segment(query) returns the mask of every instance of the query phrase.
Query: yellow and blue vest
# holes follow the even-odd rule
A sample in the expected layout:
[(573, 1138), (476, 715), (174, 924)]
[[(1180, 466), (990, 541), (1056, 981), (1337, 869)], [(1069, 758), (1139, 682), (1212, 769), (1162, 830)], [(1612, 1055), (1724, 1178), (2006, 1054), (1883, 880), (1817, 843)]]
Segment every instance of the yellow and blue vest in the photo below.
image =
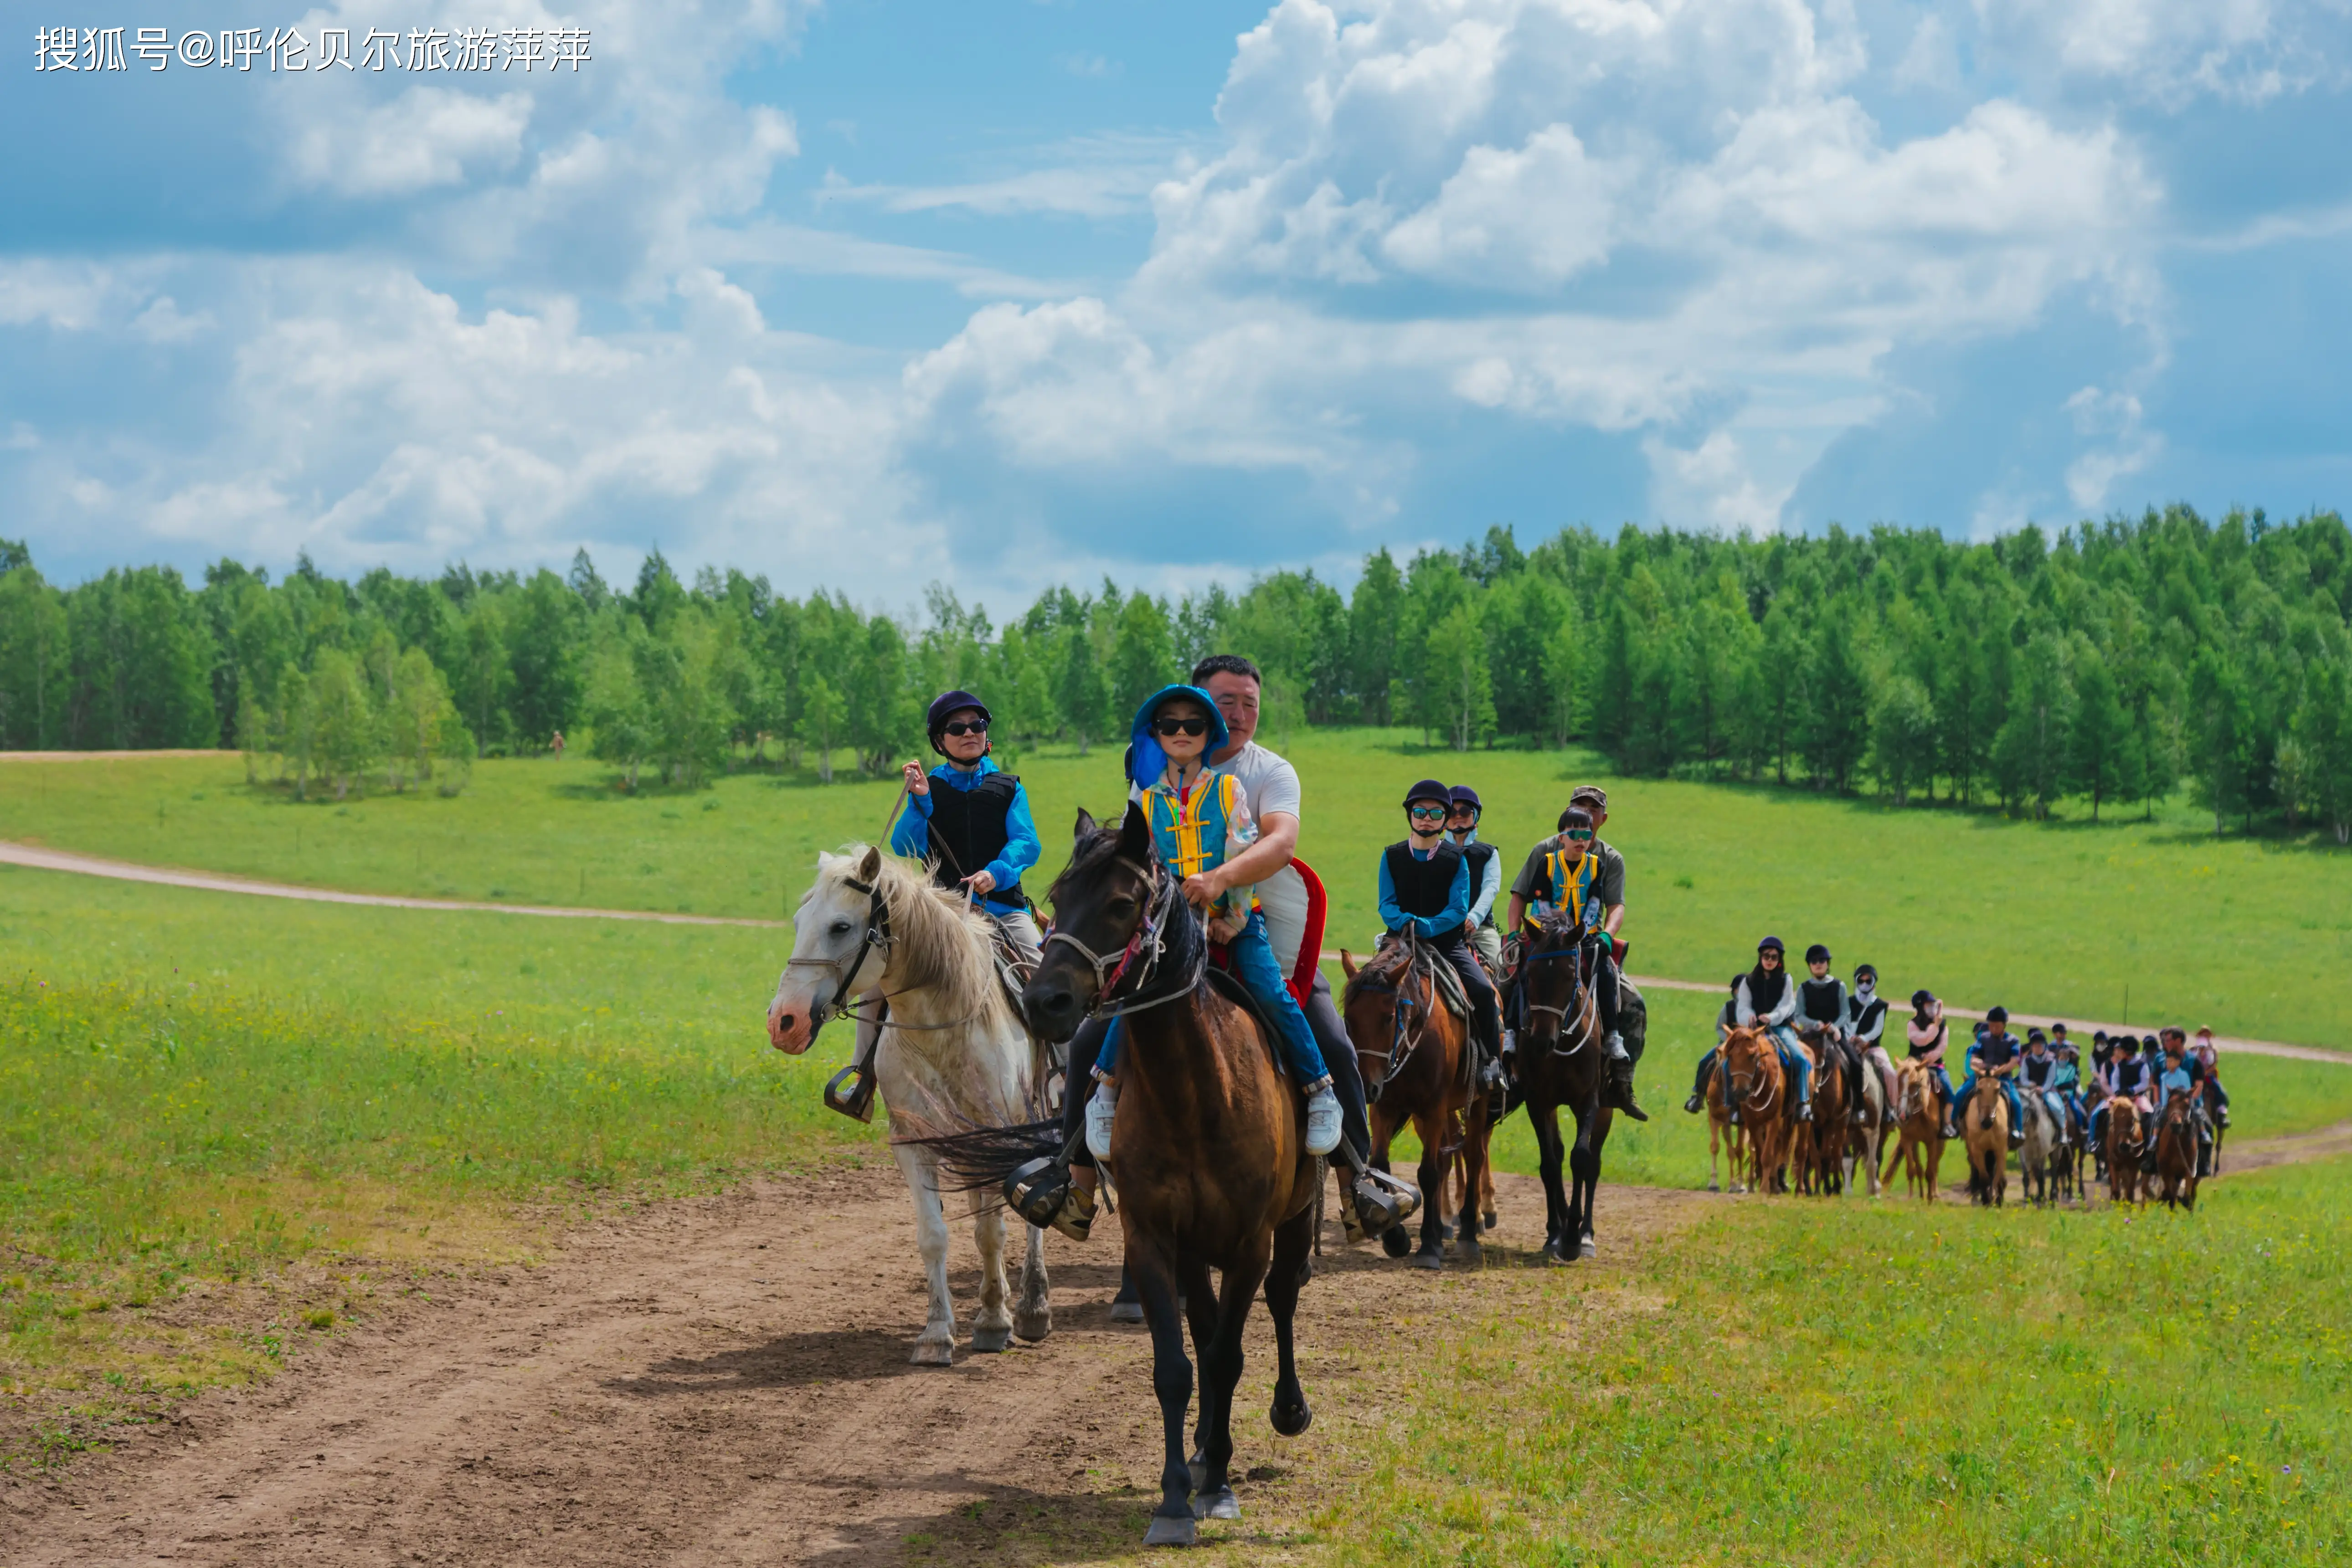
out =
[[(1599, 907), (1590, 897), (1598, 876), (1598, 858), (1589, 847), (1581, 859), (1571, 868), (1565, 851), (1556, 847), (1547, 853), (1544, 862), (1546, 889), (1537, 902), (1565, 911), (1578, 929), (1587, 931), (1597, 928)], [(1537, 905), (1530, 905), (1522, 921), (1529, 934), (1538, 930), (1540, 922)]]
[[(1240, 799), (1240, 782), (1230, 774), (1203, 774), (1182, 801), (1166, 783), (1156, 784), (1141, 795), (1153, 837), (1155, 851), (1162, 864), (1181, 879), (1222, 866), (1230, 857), (1232, 822)], [(1257, 907), (1254, 889), (1235, 889), (1223, 893), (1210, 912), (1216, 917), (1242, 918)]]

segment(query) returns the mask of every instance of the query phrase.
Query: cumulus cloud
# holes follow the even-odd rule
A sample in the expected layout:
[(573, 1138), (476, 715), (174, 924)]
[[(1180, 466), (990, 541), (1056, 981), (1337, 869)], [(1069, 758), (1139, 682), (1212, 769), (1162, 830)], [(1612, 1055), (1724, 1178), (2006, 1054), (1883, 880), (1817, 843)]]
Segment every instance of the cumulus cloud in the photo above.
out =
[(2116, 82), (2144, 98), (2176, 101), (2204, 93), (2252, 103), (2346, 79), (2345, 45), (2352, 39), (2352, 8), (2336, 0), (1974, 0), (1975, 13), (1990, 45), (2033, 64), (2048, 59), (2068, 73)]

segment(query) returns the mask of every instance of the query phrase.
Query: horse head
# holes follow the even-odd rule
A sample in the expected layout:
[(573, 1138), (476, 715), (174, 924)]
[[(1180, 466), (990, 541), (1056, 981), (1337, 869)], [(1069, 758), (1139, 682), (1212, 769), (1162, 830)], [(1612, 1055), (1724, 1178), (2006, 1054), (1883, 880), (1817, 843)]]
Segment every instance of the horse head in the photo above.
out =
[(1725, 1037), (1721, 1056), (1722, 1074), (1726, 1086), (1726, 1107), (1738, 1110), (1752, 1105), (1760, 1111), (1768, 1106), (1778, 1086), (1778, 1057), (1773, 1046), (1762, 1030), (1751, 1027), (1733, 1027)]
[(1028, 1026), (1041, 1039), (1066, 1041), (1113, 985), (1137, 968), (1148, 969), (1156, 954), (1146, 952), (1156, 903), (1177, 914), (1181, 899), (1154, 899), (1159, 879), (1149, 826), (1140, 805), (1131, 801), (1118, 826), (1104, 828), (1083, 808), (1076, 814), (1071, 862), (1047, 891), (1055, 917), (1036, 970), (1022, 992), (1021, 1006)]
[(1580, 928), (1564, 917), (1556, 914), (1543, 921), (1533, 939), (1522, 947), (1519, 972), (1519, 994), (1528, 1016), (1529, 1044), (1549, 1050), (1557, 1048), (1570, 1016), (1576, 1011), (1580, 986), (1578, 962), (1582, 944)]
[(818, 876), (794, 914), (795, 938), (792, 956), (782, 972), (766, 1016), (769, 1037), (773, 1047), (793, 1056), (808, 1050), (827, 1018), (839, 1011), (859, 984), (878, 985), (887, 961), (887, 921), (882, 878), (896, 868), (887, 864), (878, 847), (853, 846), (840, 855), (819, 853)]

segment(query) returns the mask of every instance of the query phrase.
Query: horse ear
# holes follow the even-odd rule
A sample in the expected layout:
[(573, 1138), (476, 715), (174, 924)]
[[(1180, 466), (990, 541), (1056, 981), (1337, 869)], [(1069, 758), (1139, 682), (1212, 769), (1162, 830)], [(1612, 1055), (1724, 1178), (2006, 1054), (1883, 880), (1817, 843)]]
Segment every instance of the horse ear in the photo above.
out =
[(857, 879), (871, 885), (878, 876), (881, 866), (881, 851), (878, 846), (870, 846), (860, 864)]
[(1120, 829), (1120, 853), (1148, 865), (1151, 858), (1151, 837), (1147, 817), (1139, 802), (1129, 801)]
[(1340, 951), (1340, 961), (1345, 978), (1350, 981), (1356, 976), (1359, 967), (1353, 960), (1350, 952), (1343, 947)]
[(1081, 806), (1077, 809), (1074, 831), (1074, 842), (1083, 843), (1098, 826), (1097, 821), (1087, 810)]

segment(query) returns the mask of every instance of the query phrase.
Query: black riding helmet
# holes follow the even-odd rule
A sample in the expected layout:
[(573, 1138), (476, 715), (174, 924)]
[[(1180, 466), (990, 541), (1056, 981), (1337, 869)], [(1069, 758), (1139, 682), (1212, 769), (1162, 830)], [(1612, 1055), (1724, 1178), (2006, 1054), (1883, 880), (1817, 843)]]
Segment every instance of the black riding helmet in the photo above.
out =
[(1426, 802), (1450, 810), (1452, 799), (1448, 787), (1437, 780), (1424, 779), (1414, 784), (1407, 792), (1402, 805), (1403, 809), (1410, 810), (1415, 804)]
[(1829, 949), (1823, 944), (1816, 942), (1809, 947), (1805, 954), (1805, 962), (1809, 964), (1818, 962), (1826, 963), (1832, 962), (1832, 954)]
[(967, 710), (976, 711), (983, 723), (993, 721), (990, 711), (975, 694), (962, 689), (951, 689), (935, 698), (927, 710), (927, 735), (932, 750), (942, 756), (947, 754), (941, 742), (944, 728), (952, 715)]
[(1451, 787), (1448, 794), (1450, 810), (1457, 810), (1465, 805), (1470, 807), (1475, 816), (1483, 816), (1483, 805), (1475, 790), (1467, 784), (1458, 784)]
[(1769, 950), (1780, 954), (1785, 959), (1785, 945), (1777, 935), (1767, 935), (1758, 943), (1758, 952), (1760, 955), (1763, 952)]

